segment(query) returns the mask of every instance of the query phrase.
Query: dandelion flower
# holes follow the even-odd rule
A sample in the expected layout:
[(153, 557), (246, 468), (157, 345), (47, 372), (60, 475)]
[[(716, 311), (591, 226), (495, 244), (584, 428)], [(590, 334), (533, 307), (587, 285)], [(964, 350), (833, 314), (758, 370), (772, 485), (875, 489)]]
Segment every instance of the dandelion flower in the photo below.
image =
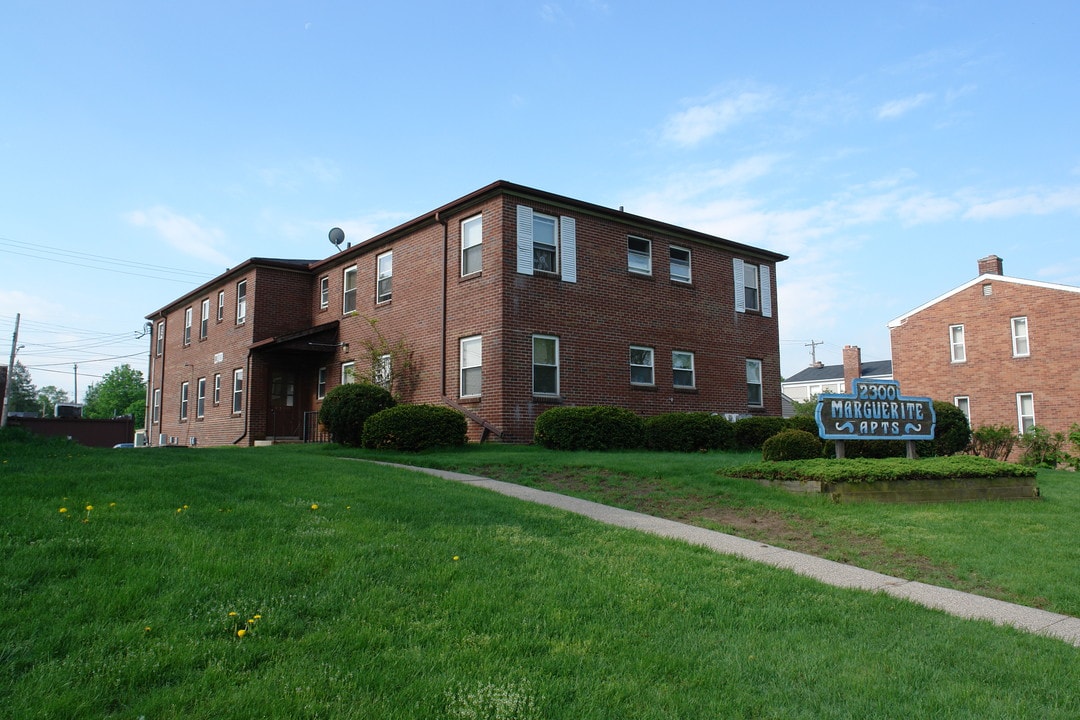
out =
[(93, 506), (88, 504), (85, 509), (88, 511), (88, 512), (93, 510)]
[(319, 508), (318, 504), (312, 504), (311, 507), (312, 510), (318, 510)]
[(255, 614), (254, 617), (253, 622), (261, 619), (262, 618), (261, 614)]
[(229, 617), (235, 617), (239, 614), (238, 613), (234, 611), (230, 611), (228, 614)]
[(242, 628), (237, 631), (237, 637), (242, 638), (246, 635), (247, 631), (243, 628)]
[(453, 561), (458, 561), (460, 559), (458, 555), (457, 557), (456, 555), (452, 557)]
[(63, 514), (68, 512), (67, 508), (65, 507), (61, 507), (59, 510), (60, 513)]

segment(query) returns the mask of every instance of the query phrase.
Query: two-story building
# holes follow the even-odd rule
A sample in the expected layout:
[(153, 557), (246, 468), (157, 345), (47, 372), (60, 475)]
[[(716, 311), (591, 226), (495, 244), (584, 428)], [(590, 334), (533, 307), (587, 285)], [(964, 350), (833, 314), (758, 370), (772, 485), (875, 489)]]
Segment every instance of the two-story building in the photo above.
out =
[(555, 405), (616, 405), (646, 415), (679, 410), (780, 416), (781, 410), (775, 270), (784, 255), (661, 222), (500, 180), (397, 227), (317, 261), (252, 258), (147, 316), (154, 326), (149, 365), (147, 432), (151, 444), (248, 444), (274, 438), (310, 436), (323, 397), (334, 385), (362, 378), (386, 385), (402, 402), (447, 404), (468, 414), (472, 438), (493, 436), (509, 442), (531, 442), (536, 415)]
[(954, 403), (966, 413), (973, 428), (991, 425), (1008, 425), (1021, 433), (1036, 424), (1049, 430), (1065, 432), (1076, 419), (1080, 390), (1080, 342), (1075, 331), (1076, 318), (1080, 317), (1080, 287), (1003, 276), (1003, 261), (993, 254), (978, 261), (979, 276), (889, 322), (894, 374), (906, 393)]

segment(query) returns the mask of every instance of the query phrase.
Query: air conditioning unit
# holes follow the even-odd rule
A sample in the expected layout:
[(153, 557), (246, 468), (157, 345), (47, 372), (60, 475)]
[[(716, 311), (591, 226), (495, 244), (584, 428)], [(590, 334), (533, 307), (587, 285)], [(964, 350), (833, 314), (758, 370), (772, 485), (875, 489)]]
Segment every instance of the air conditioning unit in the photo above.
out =
[(55, 418), (65, 418), (69, 419), (74, 418), (82, 418), (83, 404), (67, 403), (59, 403), (54, 406)]
[(145, 447), (147, 444), (147, 435), (145, 431), (141, 430), (135, 432), (134, 439), (134, 443), (135, 447)]
[(158, 440), (158, 447), (165, 447), (168, 443), (168, 438), (166, 434), (160, 433)]
[(734, 423), (743, 417), (743, 415), (736, 413), (723, 413), (723, 417), (730, 422)]
[(197, 437), (195, 436), (190, 436), (189, 439), (189, 445), (193, 447), (197, 445)]

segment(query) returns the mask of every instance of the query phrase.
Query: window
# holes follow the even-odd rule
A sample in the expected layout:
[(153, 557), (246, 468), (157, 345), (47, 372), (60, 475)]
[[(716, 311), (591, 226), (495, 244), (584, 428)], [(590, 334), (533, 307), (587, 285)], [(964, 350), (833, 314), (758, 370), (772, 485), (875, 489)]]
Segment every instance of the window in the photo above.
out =
[(153, 392), (152, 421), (153, 425), (160, 422), (161, 403), (161, 388), (155, 388)]
[(535, 335), (532, 339), (533, 393), (540, 395), (559, 395), (559, 358), (558, 337)]
[(221, 396), (221, 377), (220, 373), (214, 374), (213, 389), (213, 404), (216, 406), (220, 404)]
[(199, 378), (197, 385), (197, 393), (196, 416), (198, 418), (203, 418), (205, 414), (206, 385), (207, 387), (206, 378)]
[(1013, 357), (1024, 357), (1029, 356), (1028, 321), (1026, 317), (1012, 318), (1011, 324), (1012, 328)]
[(181, 383), (180, 392), (180, 404), (179, 421), (186, 421), (188, 416), (189, 383), (185, 381)]
[(539, 272), (554, 274), (561, 272), (561, 280), (568, 282), (576, 282), (576, 219), (564, 216), (558, 218), (534, 212), (532, 208), (518, 205), (517, 210), (517, 273), (529, 275)]
[(234, 369), (233, 396), (232, 412), (235, 414), (241, 413), (243, 408), (243, 368)]
[(372, 383), (390, 391), (392, 386), (392, 356), (389, 354), (385, 354), (374, 359), (372, 371)]
[(477, 336), (463, 338), (460, 342), (460, 397), (476, 397), (481, 395), (482, 365), (482, 336)]
[(390, 301), (392, 297), (392, 250), (377, 256), (377, 291), (376, 302), (379, 303)]
[(236, 318), (236, 324), (244, 324), (246, 320), (246, 279), (237, 283)]
[(1020, 433), (1025, 433), (1030, 430), (1035, 426), (1035, 421), (1033, 393), (1018, 393), (1016, 397), (1018, 417), (1018, 425)]
[(318, 369), (317, 380), (317, 399), (321, 400), (325, 397), (327, 388), (327, 380), (328, 372), (326, 367), (322, 367)]
[(166, 328), (166, 324), (164, 320), (160, 320), (157, 326), (156, 353), (159, 357), (163, 354), (165, 341)]
[(963, 412), (964, 416), (968, 419), (970, 425), (971, 418), (970, 413), (970, 399), (966, 396), (958, 396), (954, 398), (954, 405)]
[(208, 326), (210, 314), (210, 301), (208, 297), (202, 301), (201, 306), (200, 335), (200, 339), (206, 339), (208, 335)]
[(647, 239), (631, 236), (627, 236), (628, 270), (631, 272), (647, 275), (651, 275), (651, 241)]
[(193, 317), (193, 309), (189, 307), (185, 309), (184, 321), (183, 342), (185, 346), (190, 344), (191, 340), (191, 333)]
[(330, 292), (329, 287), (329, 276), (325, 276), (320, 279), (320, 309), (326, 309), (329, 305), (329, 296)]
[(357, 267), (353, 266), (344, 270), (343, 279), (343, 314), (355, 312), (357, 307)]
[(462, 221), (461, 226), (461, 240), (462, 246), (461, 269), (462, 276), (478, 272), (482, 270), (482, 216), (479, 215)]
[(653, 349), (648, 347), (630, 346), (629, 353), (630, 375), (630, 381), (633, 384), (644, 385), (654, 385), (654, 370)]
[(952, 325), (949, 329), (951, 353), (951, 359), (953, 363), (966, 362), (966, 354), (964, 332), (964, 325)]
[(739, 258), (733, 258), (734, 272), (735, 300), (736, 312), (759, 311), (763, 317), (772, 317), (771, 271), (769, 266), (748, 263)]
[(756, 359), (746, 359), (746, 377), (748, 393), (748, 404), (751, 406), (763, 407), (762, 366), (761, 361)]
[(674, 281), (683, 282), (687, 283), (691, 282), (691, 251), (680, 247), (670, 246), (669, 251), (670, 279)]
[(224, 317), (225, 298), (225, 294), (224, 290), (218, 292), (217, 313), (217, 322), (222, 322)]
[(349, 362), (347, 363), (343, 363), (341, 367), (341, 375), (340, 384), (349, 384), (357, 382), (357, 379), (355, 369), (355, 362)]
[(673, 351), (672, 356), (673, 382), (674, 387), (687, 388), (691, 388), (695, 387), (694, 363), (694, 354), (691, 352), (679, 351)]

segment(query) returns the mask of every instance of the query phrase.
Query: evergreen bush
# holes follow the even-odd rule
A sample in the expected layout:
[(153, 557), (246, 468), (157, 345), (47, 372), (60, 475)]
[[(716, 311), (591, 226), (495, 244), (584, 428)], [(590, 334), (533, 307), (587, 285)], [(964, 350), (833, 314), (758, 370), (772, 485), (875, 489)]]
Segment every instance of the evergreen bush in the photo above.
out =
[(649, 449), (667, 451), (688, 452), (731, 449), (734, 444), (734, 426), (722, 416), (704, 412), (671, 412), (650, 417), (645, 420), (645, 444)]
[(786, 425), (788, 429), (795, 429), (805, 431), (817, 436), (819, 435), (819, 430), (817, 422), (813, 415), (798, 415), (786, 418)]
[(604, 450), (641, 448), (644, 444), (644, 421), (638, 416), (627, 409), (603, 406), (566, 407), (561, 406), (549, 409), (538, 416), (534, 428), (534, 442), (548, 448), (563, 450)]
[(788, 428), (786, 419), (779, 417), (763, 417), (755, 416), (738, 419), (734, 424), (736, 445), (739, 450), (760, 450), (768, 438)]
[(364, 383), (347, 383), (331, 389), (324, 398), (319, 414), (319, 420), (330, 434), (332, 442), (352, 446), (361, 446), (365, 421), (371, 416), (380, 411), (395, 405), (395, 401), (389, 392), (380, 386)]
[(380, 411), (370, 416), (364, 424), (362, 439), (363, 447), (373, 449), (391, 449), (403, 451), (417, 451), (432, 447), (465, 445), (467, 440), (467, 420), (463, 414), (451, 408), (437, 405), (398, 405)]
[(806, 460), (822, 457), (824, 442), (816, 435), (806, 431), (797, 429), (786, 429), (772, 436), (763, 443), (762, 456), (764, 461)]
[(961, 410), (952, 403), (944, 401), (932, 401), (936, 419), (934, 440), (916, 441), (916, 451), (919, 457), (944, 457), (963, 452), (970, 446), (972, 434), (968, 419)]

